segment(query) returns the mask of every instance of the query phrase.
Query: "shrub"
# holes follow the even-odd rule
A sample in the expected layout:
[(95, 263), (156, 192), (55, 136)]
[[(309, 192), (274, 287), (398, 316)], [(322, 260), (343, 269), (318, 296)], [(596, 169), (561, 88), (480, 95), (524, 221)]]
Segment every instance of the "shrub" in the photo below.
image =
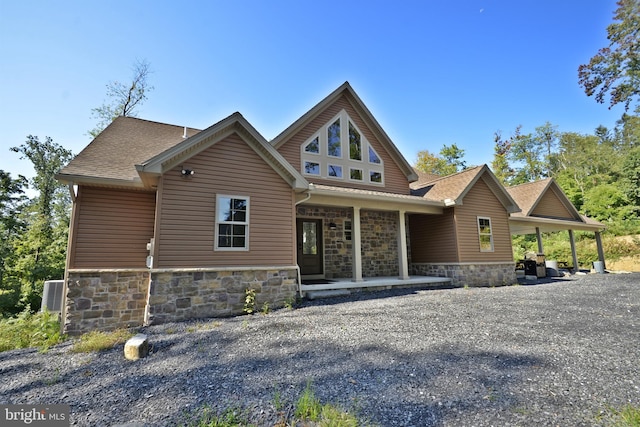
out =
[(46, 351), (52, 346), (66, 339), (60, 332), (60, 323), (57, 315), (46, 311), (32, 314), (28, 306), (24, 311), (14, 318), (0, 320), (0, 351), (4, 351), (21, 348), (37, 347), (41, 351)]

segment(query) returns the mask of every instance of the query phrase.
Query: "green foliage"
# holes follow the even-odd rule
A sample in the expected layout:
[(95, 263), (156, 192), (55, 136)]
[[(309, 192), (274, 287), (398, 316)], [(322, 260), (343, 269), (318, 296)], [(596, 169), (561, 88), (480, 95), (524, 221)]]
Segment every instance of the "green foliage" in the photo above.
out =
[(426, 173), (445, 176), (450, 175), (465, 169), (466, 167), (466, 163), (463, 159), (464, 155), (464, 149), (460, 149), (455, 143), (450, 146), (444, 145), (438, 155), (433, 154), (427, 150), (420, 151), (418, 154), (418, 158), (415, 167), (419, 170)]
[[(361, 425), (356, 416), (331, 404), (322, 404), (313, 391), (309, 380), (302, 394), (295, 403), (293, 418), (289, 420), (284, 411), (280, 412), (283, 417), (276, 425), (283, 426), (309, 425), (323, 427), (356, 427)], [(217, 413), (212, 410), (210, 406), (205, 405), (193, 416), (187, 414), (188, 422), (182, 426), (191, 427), (247, 427), (252, 425), (245, 411), (238, 408), (229, 408)], [(276, 389), (276, 394), (274, 398), (274, 406), (279, 412), (285, 406), (280, 393)]]
[(243, 310), (246, 314), (251, 314), (255, 313), (256, 309), (256, 293), (255, 289), (249, 288), (248, 287), (245, 291), (245, 301), (244, 305)]
[(584, 200), (583, 209), (588, 216), (598, 220), (610, 221), (617, 219), (625, 219), (633, 215), (633, 211), (628, 205), (628, 201), (625, 194), (620, 187), (612, 184), (604, 184), (592, 188), (586, 192)]
[(30, 160), (37, 174), (28, 182), (38, 195), (27, 202), (22, 195), (28, 181), (22, 177), (14, 181), (6, 176), (0, 176), (3, 186), (0, 196), (0, 233), (2, 234), (0, 272), (0, 314), (7, 315), (16, 314), (28, 306), (40, 307), (43, 286), (46, 280), (62, 278), (64, 273), (69, 222), (70, 200), (67, 188), (54, 179), (59, 169), (71, 159), (72, 152), (55, 143), (49, 136), (42, 142), (38, 137), (29, 135), (25, 143), (10, 150), (21, 154), (21, 158)]
[(124, 344), (129, 339), (134, 336), (134, 333), (126, 329), (118, 329), (112, 332), (92, 331), (81, 336), (74, 344), (71, 351), (77, 353), (83, 353), (107, 350), (112, 348), (120, 344)]
[(52, 346), (64, 340), (64, 336), (60, 334), (60, 325), (57, 314), (48, 313), (48, 311), (32, 314), (29, 308), (27, 308), (17, 316), (12, 318), (0, 320), (0, 351), (4, 351), (21, 348), (37, 347), (42, 351), (46, 351)]
[(622, 185), (630, 205), (637, 207), (640, 207), (640, 144), (639, 146), (629, 151), (623, 162), (622, 171)]
[(619, 103), (624, 104), (627, 111), (631, 103), (637, 102), (640, 95), (640, 46), (640, 0), (618, 0), (613, 23), (607, 27), (607, 37), (610, 42), (608, 47), (602, 48), (590, 60), (588, 64), (580, 65), (578, 69), (579, 84), (583, 87), (586, 94), (594, 97), (598, 103), (604, 103), (608, 94), (610, 108)]
[(306, 387), (296, 403), (295, 416), (299, 418), (314, 421), (318, 421), (319, 418), (322, 411), (322, 406), (319, 399), (315, 395), (311, 386), (311, 381), (308, 381)]
[(620, 427), (640, 427), (640, 407), (631, 405), (627, 405), (616, 413), (618, 419), (615, 426)]
[(239, 409), (227, 409), (219, 414), (214, 413), (210, 406), (205, 405), (197, 416), (187, 422), (184, 426), (191, 427), (247, 427), (252, 425), (247, 420), (245, 415)]

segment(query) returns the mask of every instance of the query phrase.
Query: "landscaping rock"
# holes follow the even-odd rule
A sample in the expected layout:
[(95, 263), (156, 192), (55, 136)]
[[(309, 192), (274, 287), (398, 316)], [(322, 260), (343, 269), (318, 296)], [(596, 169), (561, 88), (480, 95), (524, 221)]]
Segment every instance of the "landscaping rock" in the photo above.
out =
[(133, 337), (129, 339), (126, 343), (124, 347), (124, 354), (126, 359), (131, 360), (137, 360), (145, 357), (148, 355), (149, 349), (148, 337), (144, 334), (138, 334)]

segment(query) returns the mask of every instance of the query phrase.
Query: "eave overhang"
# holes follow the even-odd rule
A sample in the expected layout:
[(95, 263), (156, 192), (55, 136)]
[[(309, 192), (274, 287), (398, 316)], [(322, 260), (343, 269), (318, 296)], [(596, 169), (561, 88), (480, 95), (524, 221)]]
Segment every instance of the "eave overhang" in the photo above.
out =
[(573, 220), (549, 218), (526, 216), (511, 216), (509, 219), (510, 232), (514, 235), (531, 234), (536, 234), (536, 228), (543, 232), (554, 232), (570, 230), (597, 232), (605, 231), (605, 225), (600, 223), (589, 223), (579, 220)]
[(444, 202), (429, 201), (417, 196), (405, 195), (368, 190), (358, 190), (354, 189), (311, 184), (307, 195), (309, 198), (300, 198), (304, 204), (340, 207), (357, 207), (376, 210), (397, 211), (404, 211), (410, 213), (437, 214), (443, 214)]

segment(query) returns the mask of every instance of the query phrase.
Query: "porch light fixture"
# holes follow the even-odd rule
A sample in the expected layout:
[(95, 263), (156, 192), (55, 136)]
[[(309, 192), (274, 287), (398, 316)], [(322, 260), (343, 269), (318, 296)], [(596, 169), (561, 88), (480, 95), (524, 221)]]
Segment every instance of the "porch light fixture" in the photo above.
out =
[(330, 222), (329, 225), (329, 229), (331, 230), (335, 230), (337, 229), (337, 225), (333, 222)]
[(181, 175), (187, 177), (187, 176), (191, 176), (195, 174), (195, 171), (190, 169), (184, 168), (181, 171)]

